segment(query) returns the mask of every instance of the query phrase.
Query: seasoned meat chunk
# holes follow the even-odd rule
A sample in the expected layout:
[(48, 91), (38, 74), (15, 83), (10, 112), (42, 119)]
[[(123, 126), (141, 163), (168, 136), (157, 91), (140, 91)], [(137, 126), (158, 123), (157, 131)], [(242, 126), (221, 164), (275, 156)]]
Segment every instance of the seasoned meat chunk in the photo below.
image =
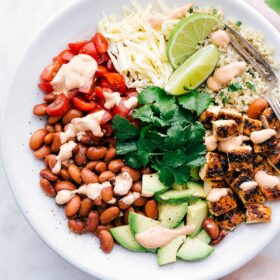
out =
[(266, 188), (260, 187), (261, 191), (265, 197), (268, 201), (273, 201), (280, 200), (280, 185), (277, 185), (276, 187), (272, 189), (270, 188)]
[(265, 202), (265, 198), (259, 188), (257, 183), (254, 180), (254, 178), (247, 174), (240, 174), (232, 183), (231, 185), (230, 185), (232, 189), (238, 196), (244, 205), (251, 204), (261, 204)]
[(217, 201), (213, 202), (209, 200), (209, 198), (210, 192), (207, 197), (207, 202), (209, 210), (210, 213), (215, 216), (219, 216), (232, 210), (236, 208), (237, 207), (237, 203), (236, 200), (235, 200), (232, 192), (231, 189), (227, 189), (227, 195), (223, 196)]
[(236, 123), (238, 127), (238, 132), (241, 133), (242, 133), (243, 127), (243, 115), (240, 113), (232, 109), (230, 109), (224, 108), (220, 110), (218, 115), (217, 120), (234, 120)]
[(275, 169), (277, 173), (280, 173), (280, 144), (278, 141), (278, 144), (276, 148), (269, 153), (271, 154), (269, 154), (267, 159), (269, 164)]
[(231, 185), (231, 184), (235, 179), (236, 178), (239, 176), (240, 172), (236, 171), (230, 171), (226, 173), (224, 177), (225, 182), (229, 185)]
[(268, 161), (265, 160), (263, 161), (254, 168), (254, 173), (257, 173), (259, 171), (264, 171), (266, 172), (270, 175), (274, 175), (275, 173), (274, 169), (272, 167), (268, 162)]
[(273, 111), (271, 107), (270, 107), (266, 109), (265, 110), (262, 114), (260, 118), (262, 122), (264, 127), (267, 128), (275, 129), (279, 130), (280, 128), (280, 123)]
[(242, 146), (240, 147), (232, 150), (227, 154), (229, 167), (229, 171), (238, 171), (249, 170), (253, 168), (253, 157), (252, 148), (249, 146)]
[(205, 165), (201, 168), (200, 175), (201, 179), (206, 180), (212, 180), (219, 181), (223, 180), (223, 176), (224, 176), (227, 170), (227, 161), (225, 156), (217, 153), (209, 152), (206, 155), (206, 161)]
[(262, 122), (258, 120), (253, 119), (246, 117), (244, 117), (243, 130), (243, 134), (246, 136), (250, 136), (251, 133), (255, 131), (261, 130), (262, 126)]
[(240, 224), (245, 221), (245, 210), (238, 209), (234, 209), (234, 210), (228, 212), (220, 216), (216, 217), (216, 221), (221, 229), (232, 231)]
[(213, 135), (217, 137), (217, 139), (223, 139), (239, 135), (239, 132), (237, 123), (233, 120), (219, 120), (213, 122)]
[(207, 110), (202, 113), (199, 118), (199, 121), (203, 124), (205, 128), (210, 129), (212, 128), (212, 122), (216, 120), (219, 112), (220, 111), (220, 107), (216, 106), (209, 106)]
[(272, 136), (271, 138), (260, 144), (254, 144), (254, 152), (257, 153), (264, 153), (271, 152), (277, 148), (277, 136)]
[(216, 188), (224, 188), (228, 187), (225, 181), (215, 181), (205, 180), (204, 183), (204, 190), (206, 194), (207, 195), (210, 191), (211, 189)]
[(270, 207), (266, 205), (256, 204), (250, 204), (252, 205), (248, 205), (246, 213), (246, 223), (269, 223), (271, 220), (271, 209)]

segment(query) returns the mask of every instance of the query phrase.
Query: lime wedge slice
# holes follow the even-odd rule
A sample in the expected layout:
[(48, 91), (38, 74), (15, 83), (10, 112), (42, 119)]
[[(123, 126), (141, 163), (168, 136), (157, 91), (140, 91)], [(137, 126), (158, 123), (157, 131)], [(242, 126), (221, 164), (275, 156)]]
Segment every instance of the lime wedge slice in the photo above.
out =
[(198, 51), (185, 61), (171, 76), (165, 88), (168, 93), (172, 95), (180, 95), (185, 94), (187, 90), (192, 90), (196, 88), (208, 78), (208, 77), (213, 71), (218, 62), (220, 54), (217, 48), (213, 45), (208, 45)]
[(196, 14), (188, 17), (182, 20), (176, 25), (174, 29), (171, 33), (170, 38), (167, 45), (167, 51), (170, 62), (175, 69), (179, 67), (182, 63), (196, 51), (199, 43), (203, 42), (208, 35), (218, 26), (220, 22), (219, 19), (214, 16), (209, 15), (205, 14)]

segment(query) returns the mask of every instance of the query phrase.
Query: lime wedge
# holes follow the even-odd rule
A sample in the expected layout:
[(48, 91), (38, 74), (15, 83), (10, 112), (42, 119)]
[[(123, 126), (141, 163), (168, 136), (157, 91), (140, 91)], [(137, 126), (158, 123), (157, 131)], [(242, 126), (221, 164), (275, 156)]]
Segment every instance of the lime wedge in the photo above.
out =
[(198, 51), (185, 61), (171, 76), (165, 88), (168, 93), (172, 95), (180, 95), (185, 94), (187, 90), (191, 90), (197, 88), (200, 84), (204, 82), (213, 71), (218, 62), (219, 58), (219, 52), (217, 48), (213, 45), (208, 45)]
[(176, 25), (174, 29), (171, 33), (170, 38), (167, 45), (167, 51), (170, 62), (175, 69), (179, 67), (182, 63), (196, 51), (199, 43), (203, 42), (208, 35), (218, 26), (220, 22), (219, 19), (214, 16), (209, 15), (205, 14), (196, 14), (188, 17), (182, 20)]

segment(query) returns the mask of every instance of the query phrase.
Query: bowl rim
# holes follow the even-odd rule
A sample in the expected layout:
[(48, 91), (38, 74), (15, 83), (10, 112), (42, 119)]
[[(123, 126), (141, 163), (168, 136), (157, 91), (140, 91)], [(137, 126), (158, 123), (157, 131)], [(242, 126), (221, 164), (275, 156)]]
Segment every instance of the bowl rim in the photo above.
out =
[[(4, 143), (4, 134), (5, 126), (4, 122), (5, 118), (4, 114), (10, 93), (11, 95), (12, 88), (20, 69), (22, 63), (31, 51), (34, 44), (39, 41), (44, 34), (51, 26), (56, 21), (65, 13), (69, 13), (84, 3), (86, 3), (90, 0), (72, 0), (62, 7), (47, 20), (33, 37), (33, 39), (28, 43), (23, 55), (17, 64), (10, 83), (8, 89), (2, 97), (0, 120), (0, 159), (2, 163), (5, 178), (8, 183), (10, 190), (25, 219), (40, 239), (56, 254), (72, 265), (81, 270), (89, 275), (102, 279), (115, 279), (110, 272), (105, 271), (101, 273), (99, 269), (93, 269), (91, 270), (72, 259), (66, 254), (55, 246), (40, 229), (34, 221), (29, 218), (23, 209), (24, 209), (21, 199), (17, 195), (13, 187), (13, 184), (11, 178), (13, 171), (8, 169), (5, 163), (5, 158), (8, 158), (8, 154), (5, 150)], [(243, 257), (241, 254), (239, 261), (235, 263), (228, 268), (222, 269), (210, 278), (207, 279), (219, 279), (219, 278), (229, 274), (248, 263), (252, 259), (275, 237), (280, 230), (280, 222), (276, 231), (270, 231), (267, 235), (267, 239), (260, 245), (251, 250), (251, 253)], [(256, 10), (245, 1), (243, 0), (230, 0), (240, 7), (250, 11), (252, 15), (256, 16), (256, 21), (261, 21), (267, 25), (275, 36), (280, 37), (280, 34), (277, 30), (260, 12)]]

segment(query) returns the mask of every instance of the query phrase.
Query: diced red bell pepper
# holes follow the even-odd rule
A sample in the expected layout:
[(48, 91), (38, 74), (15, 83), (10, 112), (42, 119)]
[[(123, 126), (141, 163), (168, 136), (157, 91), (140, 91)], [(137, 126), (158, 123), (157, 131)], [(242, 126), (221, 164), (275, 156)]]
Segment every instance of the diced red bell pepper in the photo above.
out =
[(50, 64), (45, 67), (40, 75), (41, 80), (50, 82), (50, 80), (51, 82), (58, 71), (61, 66), (62, 65), (54, 64)]
[(39, 84), (38, 82), (38, 87), (45, 93), (49, 93), (53, 92), (53, 88), (50, 82), (40, 82)]
[(104, 75), (107, 80), (112, 87), (114, 91), (117, 91), (123, 93), (126, 91), (126, 86), (124, 78), (121, 74), (117, 73), (108, 73)]
[(105, 109), (100, 106), (97, 106), (96, 108), (89, 112), (91, 113), (95, 113), (100, 111), (103, 110), (104, 112), (103, 117), (102, 115), (101, 125), (104, 125), (105, 124), (113, 118), (113, 116), (109, 111)]
[(76, 42), (72, 42), (68, 44), (68, 47), (77, 54), (78, 54), (83, 47), (91, 41), (78, 41)]
[(113, 110), (113, 114), (116, 115), (116, 114), (122, 116), (122, 117), (126, 117), (130, 110), (130, 108), (127, 108), (124, 103), (126, 99), (124, 98), (122, 98), (121, 102), (117, 105), (114, 106), (112, 110)]
[(53, 58), (53, 62), (57, 63), (58, 64), (63, 64), (68, 62), (76, 55), (74, 51), (70, 50), (65, 50), (63, 51), (57, 56)]
[(95, 59), (96, 61), (98, 58), (98, 57), (96, 49), (94, 43), (90, 42), (88, 43), (80, 49), (79, 53), (81, 54), (85, 54), (89, 55)]
[(99, 82), (99, 86), (102, 88), (109, 88), (113, 90), (113, 89), (112, 85), (108, 82), (108, 80), (104, 78), (105, 79), (101, 79)]
[(70, 104), (69, 99), (64, 95), (66, 94), (60, 93), (52, 103), (48, 105), (47, 110), (46, 110), (48, 115), (55, 117), (62, 117), (70, 108)]
[(97, 32), (93, 38), (94, 39), (92, 39), (95, 45), (96, 49), (99, 54), (103, 54), (107, 52), (108, 48), (108, 42), (107, 40), (102, 34)]
[(96, 107), (96, 104), (93, 102), (88, 102), (79, 97), (74, 97), (72, 100), (72, 102), (75, 108), (81, 111), (88, 112), (92, 110)]

